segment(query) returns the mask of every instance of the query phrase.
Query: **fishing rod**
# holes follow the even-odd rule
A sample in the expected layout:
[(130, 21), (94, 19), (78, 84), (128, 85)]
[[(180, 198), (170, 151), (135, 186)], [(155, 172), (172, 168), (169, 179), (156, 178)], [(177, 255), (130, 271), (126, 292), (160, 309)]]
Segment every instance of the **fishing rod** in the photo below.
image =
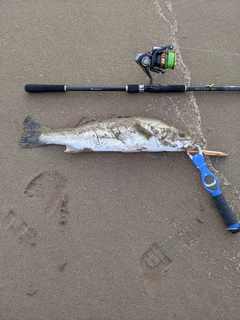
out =
[(174, 46), (170, 45), (168, 46), (162, 45), (152, 47), (152, 52), (144, 53), (138, 53), (135, 58), (136, 63), (139, 65), (148, 77), (150, 81), (149, 84), (129, 84), (125, 86), (71, 86), (65, 85), (43, 84), (28, 84), (25, 86), (25, 90), (30, 93), (51, 92), (85, 91), (124, 91), (130, 93), (141, 93), (145, 92), (152, 93), (180, 92), (193, 91), (240, 91), (240, 86), (217, 86), (213, 85), (197, 86), (173, 85), (153, 84), (152, 76), (150, 72), (160, 74), (166, 74), (166, 69), (174, 69), (176, 62), (176, 52), (172, 51)]

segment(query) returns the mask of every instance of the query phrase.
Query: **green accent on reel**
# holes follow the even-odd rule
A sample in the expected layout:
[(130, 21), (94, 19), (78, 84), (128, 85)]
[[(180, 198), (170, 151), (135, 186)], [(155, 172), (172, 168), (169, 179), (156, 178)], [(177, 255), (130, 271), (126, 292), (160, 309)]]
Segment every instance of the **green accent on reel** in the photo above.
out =
[(176, 53), (174, 52), (168, 52), (168, 56), (166, 68), (169, 69), (174, 69), (176, 62)]

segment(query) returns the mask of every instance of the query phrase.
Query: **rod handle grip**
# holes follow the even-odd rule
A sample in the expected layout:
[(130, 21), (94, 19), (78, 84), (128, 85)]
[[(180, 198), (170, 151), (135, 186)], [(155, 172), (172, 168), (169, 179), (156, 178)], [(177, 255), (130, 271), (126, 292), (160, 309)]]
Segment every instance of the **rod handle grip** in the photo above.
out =
[(154, 93), (177, 92), (185, 92), (186, 90), (186, 89), (185, 85), (154, 85), (152, 86), (146, 86), (146, 88), (144, 88), (144, 92)]
[(238, 222), (232, 212), (227, 202), (222, 193), (216, 196), (213, 196), (214, 201), (216, 204), (220, 213), (221, 213), (225, 222), (227, 226), (227, 229), (233, 233), (235, 233), (240, 232), (240, 226)]
[(128, 84), (127, 88), (127, 92), (130, 93), (138, 93), (140, 91), (139, 86), (138, 84)]
[(65, 90), (64, 91), (65, 86), (63, 85), (55, 85), (37, 84), (26, 84), (25, 87), (25, 91), (30, 92), (28, 93), (33, 93), (50, 92), (64, 92)]

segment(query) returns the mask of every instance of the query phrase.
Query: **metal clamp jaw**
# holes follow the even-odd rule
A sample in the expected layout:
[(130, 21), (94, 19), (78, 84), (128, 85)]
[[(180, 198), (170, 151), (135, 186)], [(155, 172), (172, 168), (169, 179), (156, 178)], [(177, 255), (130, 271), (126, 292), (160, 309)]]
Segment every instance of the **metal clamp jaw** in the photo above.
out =
[[(221, 192), (219, 185), (219, 182), (215, 175), (212, 174), (212, 172), (210, 172), (206, 165), (202, 151), (203, 150), (199, 147), (201, 146), (196, 145), (199, 151), (199, 153), (193, 156), (188, 152), (187, 154), (199, 170), (201, 174), (202, 182), (203, 185), (206, 190), (211, 193), (212, 197), (216, 196), (222, 193)], [(212, 182), (208, 182), (207, 184), (207, 179), (212, 180)]]

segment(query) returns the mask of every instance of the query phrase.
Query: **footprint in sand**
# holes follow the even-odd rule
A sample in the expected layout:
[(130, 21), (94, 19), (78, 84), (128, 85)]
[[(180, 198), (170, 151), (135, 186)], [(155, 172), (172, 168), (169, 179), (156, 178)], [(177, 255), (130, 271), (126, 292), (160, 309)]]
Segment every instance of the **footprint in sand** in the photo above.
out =
[(143, 254), (140, 261), (140, 265), (142, 273), (143, 279), (143, 284), (147, 294), (152, 298), (156, 298), (158, 294), (161, 292), (160, 283), (165, 271), (167, 271), (169, 267), (172, 263), (172, 260), (159, 248), (157, 244), (153, 244), (153, 245), (149, 247), (147, 251)]
[(17, 216), (13, 210), (11, 210), (4, 218), (2, 221), (2, 225), (4, 229), (5, 230), (9, 230), (13, 229), (15, 224), (15, 220), (17, 220)]
[(55, 171), (46, 171), (41, 173), (31, 180), (26, 189), (24, 194), (29, 197), (34, 197), (43, 203), (44, 210), (45, 216), (49, 217), (53, 216), (58, 209), (62, 213), (60, 219), (60, 223), (65, 223), (65, 218), (64, 213), (67, 212), (66, 205), (67, 200), (66, 193), (66, 180), (64, 176), (59, 173)]
[(37, 244), (36, 239), (37, 232), (32, 228), (25, 222), (21, 222), (16, 213), (12, 210), (4, 217), (0, 221), (4, 231), (8, 233), (9, 234), (10, 233), (17, 239), (21, 242), (23, 242), (27, 245), (35, 246)]
[(18, 238), (21, 241), (19, 242), (25, 241), (27, 243), (32, 244), (30, 245), (35, 246), (37, 244), (36, 241), (36, 235), (37, 233), (33, 228), (29, 227), (27, 223), (23, 222), (18, 228), (16, 233)]
[[(174, 236), (178, 236), (185, 246), (189, 249), (190, 249), (193, 244), (197, 241), (198, 235), (197, 231), (195, 231), (187, 227), (183, 227), (182, 225), (178, 223), (173, 219), (170, 222), (170, 224), (174, 230)], [(202, 222), (200, 219), (196, 220), (202, 223)]]

